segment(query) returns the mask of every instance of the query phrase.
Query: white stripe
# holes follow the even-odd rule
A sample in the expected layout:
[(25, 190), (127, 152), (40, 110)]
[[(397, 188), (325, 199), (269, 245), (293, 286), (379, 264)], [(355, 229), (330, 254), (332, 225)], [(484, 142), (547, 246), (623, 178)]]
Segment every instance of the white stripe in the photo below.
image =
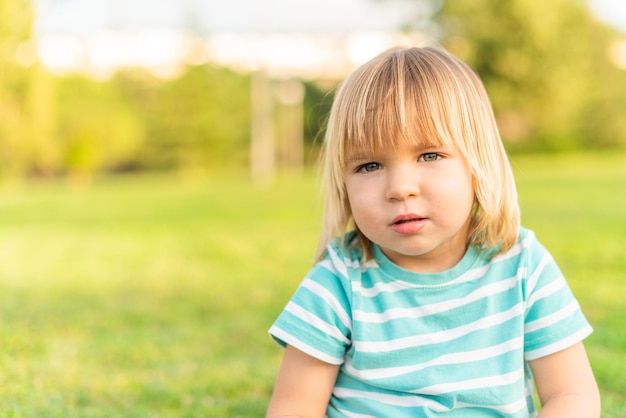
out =
[(560, 275), (560, 277), (552, 281), (547, 285), (542, 288), (531, 294), (527, 301), (527, 311), (531, 309), (536, 302), (556, 292), (564, 287), (565, 281), (564, 277)]
[(483, 408), (488, 409), (495, 410), (502, 413), (509, 414), (513, 414), (523, 410), (527, 410), (528, 407), (527, 402), (525, 397), (523, 397), (514, 402), (502, 405), (493, 405), (471, 404), (459, 402), (454, 406), (457, 408)]
[(333, 395), (339, 398), (364, 398), (373, 401), (396, 406), (409, 407), (424, 407), (438, 412), (449, 411), (449, 408), (435, 401), (430, 399), (412, 395), (407, 395), (403, 396), (373, 392), (356, 390), (339, 387), (335, 387), (333, 391)]
[(347, 267), (344, 261), (346, 260), (341, 260), (339, 256), (336, 251), (330, 247), (328, 249), (328, 254), (333, 266), (337, 273), (338, 273), (347, 279), (348, 275)]
[[(495, 410), (501, 413), (505, 413), (512, 414), (527, 409), (527, 403), (526, 398), (521, 398), (516, 401), (503, 405), (493, 405), (471, 404), (461, 402), (457, 402), (454, 406), (455, 409), (468, 408), (475, 408)], [(420, 400), (413, 404), (407, 405), (407, 400), (403, 399), (401, 400), (401, 404), (393, 403), (394, 405), (403, 406), (424, 407), (432, 410), (434, 409), (440, 412), (449, 411), (451, 410), (439, 403), (435, 403), (437, 409), (430, 407), (424, 398), (417, 398)], [(371, 392), (364, 392), (341, 388), (340, 390), (335, 389), (334, 395), (352, 395), (352, 397), (359, 397), (372, 398)], [(356, 413), (343, 409), (337, 407), (337, 411), (350, 418), (372, 418), (372, 415)], [(389, 405), (393, 399), (387, 398)]]
[(439, 395), (453, 392), (492, 387), (499, 387), (512, 384), (524, 378), (524, 372), (522, 368), (520, 368), (513, 372), (505, 374), (474, 379), (464, 380), (458, 382), (454, 382), (437, 384), (415, 390), (410, 392), (414, 393), (432, 395)]
[(551, 260), (551, 256), (547, 252), (538, 264), (535, 270), (532, 274), (527, 283), (527, 295), (531, 295), (534, 291), (535, 287), (537, 284), (538, 280), (542, 273), (544, 268), (546, 267)]
[(383, 323), (392, 320), (402, 318), (418, 318), (442, 312), (446, 312), (452, 309), (472, 303), (479, 300), (508, 290), (514, 287), (525, 270), (523, 271), (518, 271), (518, 277), (514, 277), (483, 286), (461, 298), (447, 300), (443, 302), (434, 303), (426, 305), (408, 308), (391, 308), (381, 313), (371, 312), (365, 312), (361, 310), (353, 310), (353, 320), (371, 323)]
[(338, 276), (339, 274), (338, 272), (331, 261), (332, 260), (326, 259), (324, 259), (317, 263), (317, 266), (320, 266), (324, 268), (333, 274)]
[[(317, 265), (321, 266), (337, 276), (341, 276), (347, 279), (349, 278), (349, 276), (347, 268), (350, 267), (354, 269), (360, 269), (360, 262), (357, 260), (350, 260), (349, 258), (345, 258), (341, 259), (340, 254), (337, 253), (333, 248), (329, 246), (327, 250), (328, 257), (317, 263)], [(365, 262), (365, 266), (376, 267), (376, 263)]]
[(592, 332), (592, 328), (590, 326), (586, 326), (577, 332), (564, 339), (562, 339), (554, 343), (544, 347), (535, 350), (529, 351), (525, 353), (525, 359), (529, 361), (537, 359), (557, 352), (570, 347), (581, 341), (588, 336)]
[(494, 264), (508, 259), (520, 254), (524, 248), (530, 247), (530, 243), (533, 237), (527, 237), (509, 249), (506, 253), (498, 255), (492, 258), (492, 260), (490, 264)]
[(569, 317), (579, 309), (578, 303), (573, 299), (569, 304), (557, 311), (549, 315), (543, 317), (534, 321), (528, 322), (524, 327), (524, 332), (529, 333), (537, 330), (554, 324), (559, 322), (568, 317)]
[[(484, 276), (488, 270), (498, 263), (520, 254), (523, 248), (529, 246), (530, 240), (530, 236), (514, 246), (504, 254), (499, 255), (493, 258), (487, 265), (467, 271), (457, 278), (445, 284), (445, 286), (467, 282)], [(359, 292), (365, 297), (374, 297), (383, 292), (387, 292), (391, 293), (409, 289), (430, 288), (434, 285), (424, 285), (407, 282), (399, 280), (395, 280), (387, 283), (380, 282), (369, 288), (363, 288), (360, 282), (354, 281), (352, 283), (353, 291)]]
[(361, 271), (364, 272), (368, 269), (379, 268), (379, 266), (375, 259), (370, 259), (362, 264), (362, 266)]
[(523, 348), (523, 337), (517, 337), (503, 343), (485, 348), (471, 351), (460, 352), (443, 355), (426, 362), (414, 365), (360, 370), (355, 368), (352, 364), (352, 359), (347, 357), (345, 365), (347, 371), (352, 375), (362, 380), (368, 380), (388, 378), (415, 372), (433, 366), (469, 363), (496, 357), (509, 352)]
[(459, 327), (428, 334), (417, 335), (384, 341), (375, 341), (371, 342), (363, 341), (353, 341), (357, 351), (368, 352), (389, 352), (401, 349), (445, 342), (460, 338), (466, 335), (476, 331), (492, 327), (503, 323), (523, 313), (523, 305), (520, 303), (510, 309), (478, 320)]
[(322, 332), (348, 345), (350, 341), (339, 329), (323, 320), (317, 316), (298, 305), (291, 300), (284, 309), (298, 318)]
[(367, 261), (363, 264), (359, 259), (351, 259), (347, 257), (343, 257), (343, 264), (347, 267), (360, 270), (361, 270), (362, 265), (364, 267), (368, 266), (369, 267), (378, 267), (375, 261), (372, 265), (372, 260)]
[(351, 282), (353, 293), (359, 293), (365, 297), (374, 297), (383, 292), (391, 293), (408, 289), (414, 289), (420, 286), (403, 281), (399, 280), (394, 280), (390, 282), (378, 282), (373, 286), (369, 288), (363, 288), (361, 281), (353, 281)]
[(309, 290), (323, 299), (333, 310), (344, 326), (345, 326), (352, 331), (352, 321), (347, 313), (339, 302), (334, 295), (327, 289), (318, 283), (309, 278), (307, 278), (302, 282), (301, 286)]
[(272, 336), (297, 349), (313, 357), (325, 362), (336, 365), (339, 365), (343, 363), (343, 357), (339, 358), (329, 355), (309, 345), (292, 335), (273, 325), (270, 329), (269, 332)]
[(372, 415), (366, 414), (354, 413), (341, 408), (334, 408), (344, 416), (348, 418), (372, 418)]
[[(431, 288), (437, 286), (433, 285), (428, 285), (406, 282), (408, 281), (396, 280), (389, 282), (377, 282), (374, 286), (367, 288), (363, 288), (360, 282), (355, 281), (352, 283), (353, 287), (353, 291), (361, 293), (364, 297), (375, 297), (379, 294), (385, 292), (391, 293), (411, 289)], [(458, 277), (458, 278), (446, 283), (445, 286), (470, 281), (480, 277), (484, 276), (490, 265), (486, 265), (479, 268), (470, 270)]]

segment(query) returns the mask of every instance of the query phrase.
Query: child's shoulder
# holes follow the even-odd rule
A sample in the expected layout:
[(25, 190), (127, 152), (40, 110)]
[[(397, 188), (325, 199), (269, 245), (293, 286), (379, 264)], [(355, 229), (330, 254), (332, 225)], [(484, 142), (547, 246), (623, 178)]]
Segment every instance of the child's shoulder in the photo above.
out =
[(522, 226), (519, 228), (519, 232), (517, 240), (518, 243), (529, 240), (536, 240), (535, 234), (532, 230)]
[[(536, 262), (547, 255), (551, 256), (549, 252), (538, 238), (533, 230), (524, 227), (520, 227), (519, 233), (516, 245), (510, 251), (521, 254), (523, 257), (532, 259)], [(516, 251), (515, 247), (519, 248)]]
[(331, 241), (327, 246), (325, 256), (321, 263), (322, 264), (330, 263), (336, 266), (343, 266), (347, 268), (358, 268), (365, 262), (364, 258), (364, 254), (356, 231), (350, 231), (340, 237), (338, 237)]
[(518, 236), (517, 243), (520, 244), (525, 248), (533, 248), (541, 245), (534, 231), (528, 228), (524, 227), (520, 227)]
[(336, 255), (349, 260), (356, 261), (363, 259), (363, 253), (362, 248), (359, 244), (359, 239), (356, 231), (352, 230), (340, 237), (336, 238), (327, 245), (327, 257), (332, 254), (336, 254)]
[(488, 261), (497, 260), (504, 258), (509, 258), (514, 257), (518, 258), (529, 251), (532, 251), (541, 245), (537, 240), (534, 232), (530, 229), (520, 226), (518, 230), (518, 234), (516, 239), (510, 248), (508, 248), (503, 251), (500, 246), (493, 248), (484, 248), (479, 251), (481, 258)]

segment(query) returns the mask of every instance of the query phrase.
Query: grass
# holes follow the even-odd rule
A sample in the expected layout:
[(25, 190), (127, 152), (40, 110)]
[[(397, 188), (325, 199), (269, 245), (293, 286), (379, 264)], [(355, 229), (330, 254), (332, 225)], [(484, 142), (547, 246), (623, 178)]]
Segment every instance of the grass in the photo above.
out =
[(524, 224), (534, 229), (542, 242), (553, 253), (595, 330), (585, 343), (602, 393), (603, 417), (617, 418), (626, 416), (626, 305), (623, 300), (626, 295), (626, 239), (626, 154), (599, 154), (589, 153), (572, 156), (533, 158), (514, 160), (519, 188)]
[[(0, 417), (255, 417), (264, 415), (282, 351), (267, 337), (267, 330), (311, 264), (319, 223), (318, 193), (312, 176), (279, 179), (272, 187), (254, 187), (242, 175), (223, 175), (193, 182), (174, 177), (144, 177), (103, 180), (82, 191), (56, 183), (0, 187)], [(534, 229), (558, 261), (596, 331), (586, 343), (603, 394), (603, 417), (626, 417), (626, 307), (622, 301), (626, 291), (626, 241), (626, 155), (594, 154), (563, 157), (515, 157), (513, 161), (518, 181), (525, 225)]]

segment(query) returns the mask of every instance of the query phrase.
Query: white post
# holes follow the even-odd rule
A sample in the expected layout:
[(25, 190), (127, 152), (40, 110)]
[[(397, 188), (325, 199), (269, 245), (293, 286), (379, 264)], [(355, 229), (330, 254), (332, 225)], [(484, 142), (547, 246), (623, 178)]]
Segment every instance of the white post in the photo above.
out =
[(303, 141), (303, 109), (304, 87), (301, 81), (294, 79), (287, 79), (281, 81), (278, 87), (277, 96), (278, 100), (281, 105), (280, 121), (282, 129), (281, 130), (284, 140), (284, 156), (286, 165), (292, 172), (301, 173), (303, 169), (303, 156), (304, 152)]
[(267, 183), (272, 181), (275, 175), (276, 167), (274, 128), (274, 104), (271, 80), (268, 75), (263, 69), (253, 73), (251, 77), (251, 130), (250, 161), (250, 169), (252, 180), (259, 183)]

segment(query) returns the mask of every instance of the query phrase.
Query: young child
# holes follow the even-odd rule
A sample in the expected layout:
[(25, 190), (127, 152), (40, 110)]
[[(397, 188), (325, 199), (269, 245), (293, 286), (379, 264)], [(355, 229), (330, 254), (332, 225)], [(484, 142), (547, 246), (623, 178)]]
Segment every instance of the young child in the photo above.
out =
[(582, 341), (592, 331), (552, 257), (529, 230), (520, 227), (516, 188), (486, 92), (476, 73), (452, 55), (438, 48), (396, 48), (383, 53), (355, 71), (340, 87), (332, 107), (325, 142), (325, 179), (327, 194), (317, 262), (269, 331), (273, 338), (286, 348), (267, 416), (272, 417), (478, 417), (489, 416), (528, 417), (537, 415), (533, 401), (534, 385), (541, 403), (541, 417), (598, 417), (601, 409), (598, 390)]

